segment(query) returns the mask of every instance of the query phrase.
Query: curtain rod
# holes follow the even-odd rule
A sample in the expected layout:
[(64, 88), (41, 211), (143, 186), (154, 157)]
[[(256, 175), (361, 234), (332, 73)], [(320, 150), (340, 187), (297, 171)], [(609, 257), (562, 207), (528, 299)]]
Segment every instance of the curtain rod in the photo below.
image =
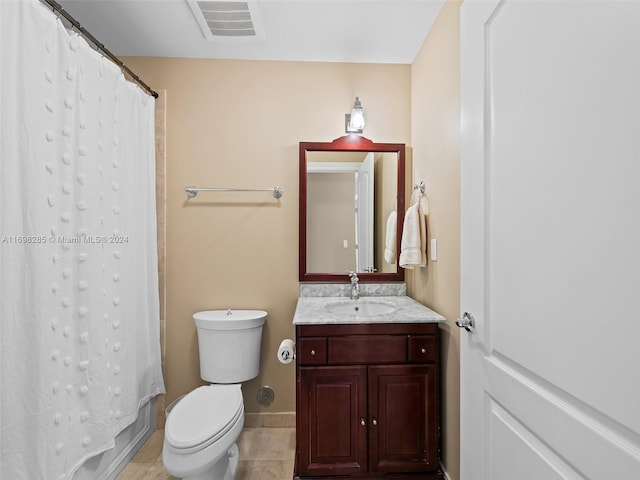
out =
[(63, 17), (88, 40), (94, 44), (98, 49), (117, 65), (141, 87), (149, 94), (155, 98), (158, 98), (158, 93), (152, 89), (126, 66), (125, 64), (112, 53), (89, 32), (72, 16), (59, 4), (53, 0), (41, 0), (49, 5), (54, 11), (59, 13)]

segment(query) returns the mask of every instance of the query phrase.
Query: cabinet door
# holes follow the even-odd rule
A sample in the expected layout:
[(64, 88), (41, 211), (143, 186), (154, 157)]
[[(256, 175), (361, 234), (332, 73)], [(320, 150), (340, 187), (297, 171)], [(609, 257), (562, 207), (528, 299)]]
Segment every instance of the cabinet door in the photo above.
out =
[(410, 366), (403, 365), (391, 366), (369, 366), (369, 407), (370, 471), (375, 472), (413, 472), (434, 470), (438, 468), (438, 426), (437, 370), (435, 364)]
[(365, 473), (367, 466), (367, 416), (366, 393), (367, 371), (365, 366), (341, 366), (337, 367), (301, 367), (299, 381), (298, 441), (299, 475), (341, 475)]

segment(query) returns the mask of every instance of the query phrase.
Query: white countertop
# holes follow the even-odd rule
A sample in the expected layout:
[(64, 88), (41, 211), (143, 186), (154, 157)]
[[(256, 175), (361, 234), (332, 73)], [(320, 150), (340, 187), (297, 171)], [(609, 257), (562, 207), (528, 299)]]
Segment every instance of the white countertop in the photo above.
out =
[(333, 303), (358, 302), (358, 300), (351, 300), (347, 297), (335, 297), (301, 296), (298, 300), (293, 321), (293, 325), (336, 324), (396, 323), (436, 323), (446, 321), (443, 316), (405, 295), (398, 296), (377, 296), (373, 297), (361, 296), (359, 300), (363, 302), (372, 301), (395, 306), (394, 312), (376, 315), (338, 314), (331, 313), (326, 307)]

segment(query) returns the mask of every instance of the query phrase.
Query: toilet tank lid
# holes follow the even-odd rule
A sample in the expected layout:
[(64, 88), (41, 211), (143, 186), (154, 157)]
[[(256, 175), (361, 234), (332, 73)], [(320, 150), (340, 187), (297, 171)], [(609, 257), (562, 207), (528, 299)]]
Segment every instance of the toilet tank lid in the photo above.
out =
[(193, 316), (195, 323), (198, 328), (217, 330), (237, 330), (248, 329), (262, 326), (265, 322), (267, 315), (267, 311), (257, 310), (238, 310), (228, 309), (226, 310), (213, 310), (197, 312)]

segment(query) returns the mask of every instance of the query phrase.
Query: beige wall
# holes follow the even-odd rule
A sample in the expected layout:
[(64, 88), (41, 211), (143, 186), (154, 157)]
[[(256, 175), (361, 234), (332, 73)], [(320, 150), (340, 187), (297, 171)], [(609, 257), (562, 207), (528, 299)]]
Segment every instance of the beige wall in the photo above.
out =
[[(163, 375), (165, 370), (166, 292), (166, 274), (165, 270), (166, 250), (166, 161), (166, 91), (160, 89), (155, 104), (155, 129), (156, 195), (157, 239), (158, 261), (159, 303), (160, 337)], [(156, 402), (156, 428), (163, 428), (165, 420), (164, 411), (166, 405), (165, 401), (166, 395), (158, 395)]]
[(375, 188), (374, 222), (375, 248), (375, 259), (374, 264), (378, 271), (382, 273), (396, 273), (399, 268), (396, 263), (390, 264), (385, 261), (384, 254), (386, 246), (388, 219), (392, 211), (397, 210), (397, 153), (376, 153), (374, 190)]
[[(263, 337), (262, 370), (259, 377), (243, 386), (246, 412), (289, 412), (295, 410), (294, 364), (280, 365), (275, 358), (280, 339), (293, 336), (292, 320), (298, 295), (298, 141), (330, 141), (344, 134), (344, 114), (350, 110), (356, 95), (361, 98), (367, 115), (366, 137), (378, 142), (410, 143), (411, 67), (407, 65), (386, 65), (145, 58), (127, 58), (125, 62), (153, 88), (166, 90), (166, 189), (166, 369), (167, 403), (200, 384), (196, 333), (191, 317), (194, 312), (205, 309), (248, 308), (265, 309), (269, 314)], [(203, 193), (189, 202), (183, 188), (188, 185), (211, 187), (246, 187), (269, 188), (278, 184), (284, 188), (284, 197), (277, 202), (269, 193)], [(275, 389), (275, 402), (269, 407), (261, 407), (256, 400), (256, 388), (267, 384)]]
[(443, 463), (452, 480), (459, 480), (459, 417), (459, 394), (460, 390), (459, 369), (459, 333), (455, 323), (459, 307), (459, 102), (459, 20), (460, 0), (447, 0), (412, 65), (412, 88), (411, 99), (412, 111), (413, 183), (425, 180), (429, 205), (428, 229), (430, 237), (438, 240), (438, 262), (429, 262), (428, 268), (407, 272), (408, 291), (411, 296), (434, 309), (446, 317), (447, 321), (442, 330), (443, 364)]

